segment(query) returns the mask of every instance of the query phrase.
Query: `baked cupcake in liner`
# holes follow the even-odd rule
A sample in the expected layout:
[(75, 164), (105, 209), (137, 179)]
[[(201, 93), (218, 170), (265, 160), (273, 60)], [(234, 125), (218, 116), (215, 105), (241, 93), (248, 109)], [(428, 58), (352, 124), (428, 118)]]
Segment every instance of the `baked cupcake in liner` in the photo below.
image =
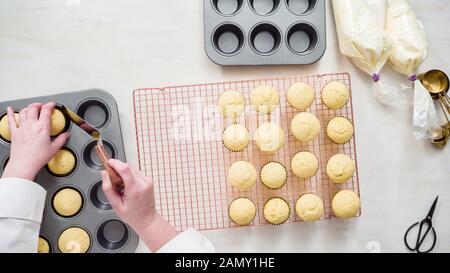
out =
[[(295, 204), (295, 211), (298, 218), (304, 222), (312, 222), (320, 220), (325, 214), (325, 205), (322, 198), (317, 194), (313, 192), (305, 192), (301, 194), (300, 194), (298, 198), (296, 199)], [(300, 199), (306, 195), (313, 195), (319, 198), (322, 204), (322, 212), (320, 218), (311, 220), (306, 220), (301, 216), (299, 214), (297, 210), (297, 205)]]
[[(9, 128), (9, 123), (6, 111), (4, 114), (0, 116), (0, 139), (8, 143), (11, 143), (11, 134)], [(16, 124), (18, 124), (19, 118), (19, 113), (15, 112), (14, 113), (16, 121)]]
[[(54, 212), (59, 216), (65, 218), (72, 218), (80, 214), (84, 207), (85, 203), (84, 197), (79, 189), (72, 187), (68, 186), (66, 187), (62, 187), (56, 190), (51, 199), (51, 206)], [(78, 193), (81, 198), (81, 201), (80, 206), (76, 212), (70, 215), (63, 215), (60, 211), (59, 212), (55, 206), (55, 199), (58, 193), (66, 189), (72, 190)]]
[[(303, 82), (297, 82), (290, 86), (286, 94), (286, 101), (287, 101), (289, 106), (296, 111), (300, 111), (301, 112), (305, 111), (313, 105), (316, 98), (315, 92), (313, 87), (307, 83)], [(305, 84), (312, 88), (314, 92), (314, 97), (311, 102), (308, 106), (301, 109), (294, 106), (289, 99), (289, 90), (297, 84)]]
[[(271, 197), (264, 203), (263, 210), (263, 216), (266, 222), (267, 222), (272, 225), (281, 225), (285, 223), (289, 220), (291, 213), (291, 209), (288, 202), (284, 198), (280, 197)], [(265, 214), (265, 209), (269, 201), (274, 200), (274, 199), (278, 199), (284, 201), (288, 208), (288, 214), (286, 218), (282, 222), (278, 223), (273, 223), (268, 220)]]
[[(287, 181), (288, 177), (288, 173), (286, 167), (281, 162), (277, 161), (269, 161), (262, 166), (260, 170), (260, 175), (259, 175), (261, 183), (268, 189), (272, 190), (276, 190), (280, 189), (284, 187)], [(278, 164), (283, 167), (284, 171), (285, 171), (286, 177), (281, 185), (282, 186), (276, 187), (270, 187), (263, 182), (262, 175), (263, 168), (272, 163)]]
[[(55, 105), (54, 111), (52, 114), (51, 134), (51, 137), (56, 137), (61, 134), (68, 131), (70, 126), (70, 119), (64, 111), (63, 111), (61, 106), (57, 105), (56, 107)], [(60, 128), (58, 129), (53, 126), (55, 125), (54, 122), (55, 116), (54, 116), (56, 111), (63, 115), (62, 116), (64, 120), (62, 121), (64, 122), (63, 126), (58, 126), (62, 128)]]
[[(291, 170), (295, 177), (299, 179), (306, 180), (307, 180), (317, 175), (318, 172), (320, 168), (320, 161), (316, 154), (310, 151), (306, 150), (302, 150), (298, 152), (292, 157), (291, 158)], [(314, 174), (308, 177), (303, 178), (296, 175), (294, 171), (293, 172), (292, 164), (293, 166), (292, 162), (293, 158), (299, 153), (302, 153), (300, 152), (305, 152), (310, 153), (314, 155), (317, 161), (317, 166), (316, 170)]]
[[(329, 123), (328, 121), (326, 130), (327, 138), (329, 139), (334, 143), (340, 145), (344, 145), (350, 142), (353, 138), (355, 133), (354, 126), (351, 120), (344, 116), (336, 116), (329, 120)], [(331, 121), (336, 118), (341, 118), (345, 119), (350, 123), (352, 127), (352, 131), (353, 131), (351, 136), (348, 140), (344, 141), (338, 141), (334, 140), (329, 136), (328, 131), (328, 126)]]
[[(338, 110), (344, 108), (348, 103), (350, 99), (350, 91), (346, 85), (341, 82), (337, 80), (330, 80), (332, 81), (328, 81), (322, 88), (321, 93), (321, 102), (328, 108), (326, 109), (333, 110)], [(333, 82), (338, 82), (344, 85), (348, 91), (349, 92), (348, 97), (345, 104), (344, 104), (340, 107), (334, 108), (330, 107), (323, 99), (323, 95), (325, 87), (326, 87)]]
[[(59, 150), (64, 150), (70, 152), (73, 156), (75, 160), (74, 165), (71, 170), (63, 174), (59, 174), (52, 171), (48, 166), (50, 162), (46, 164), (45, 168), (50, 174), (56, 177), (66, 177), (72, 175), (77, 168), (78, 164), (78, 159), (74, 151), (67, 147), (64, 147)], [(53, 158), (52, 159), (53, 161)]]
[[(231, 201), (228, 207), (228, 214), (230, 221), (237, 225), (238, 226), (247, 226), (251, 224), (254, 220), (256, 216), (257, 212), (257, 207), (254, 201), (247, 197), (238, 197), (234, 199)], [(248, 200), (253, 203), (254, 209), (255, 207), (255, 212), (251, 220), (244, 224), (238, 223), (233, 219), (232, 220), (231, 213), (231, 206), (236, 200), (240, 200), (238, 199), (244, 199)]]
[[(226, 119), (231, 119), (234, 121), (236, 120), (244, 113), (247, 106), (247, 102), (243, 93), (237, 90), (235, 90), (229, 89), (231, 90), (226, 90), (220, 93), (220, 94), (217, 99), (216, 105), (219, 107), (219, 111), (222, 117)], [(234, 113), (232, 117), (230, 116), (226, 116), (226, 114), (222, 112), (222, 109), (220, 109), (220, 103), (219, 105), (220, 99), (220, 97), (225, 93), (230, 91), (234, 91), (239, 93), (242, 95), (244, 104), (243, 105), (243, 109), (242, 113), (238, 114)]]
[[(222, 143), (225, 148), (231, 152), (241, 152), (248, 148), (249, 145), (251, 141), (250, 139), (250, 135), (249, 131), (246, 126), (237, 123), (233, 123), (229, 125), (222, 131)], [(225, 144), (224, 139), (224, 134), (227, 128), (234, 125), (238, 125), (242, 126), (247, 130), (248, 136), (248, 141), (247, 145), (243, 148), (239, 150), (240, 149), (236, 149), (236, 150), (230, 148)]]

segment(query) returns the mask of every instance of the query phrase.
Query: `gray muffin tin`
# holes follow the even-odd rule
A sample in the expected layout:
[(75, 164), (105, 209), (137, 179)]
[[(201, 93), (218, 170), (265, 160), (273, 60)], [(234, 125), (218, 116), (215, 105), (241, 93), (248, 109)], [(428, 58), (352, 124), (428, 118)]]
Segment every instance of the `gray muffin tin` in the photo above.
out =
[[(44, 212), (40, 235), (48, 241), (51, 247), (51, 252), (60, 252), (58, 248), (58, 239), (60, 234), (69, 227), (81, 227), (89, 233), (91, 241), (89, 252), (135, 252), (139, 239), (137, 235), (128, 225), (124, 224), (112, 210), (101, 188), (101, 177), (100, 172), (103, 168), (94, 151), (96, 141), (76, 125), (71, 122), (67, 128), (71, 135), (64, 147), (70, 149), (77, 157), (77, 168), (67, 177), (56, 177), (44, 168), (37, 174), (36, 182), (47, 190), (46, 206)], [(36, 102), (46, 103), (52, 101), (66, 106), (100, 131), (105, 147), (113, 158), (125, 161), (125, 155), (117, 105), (113, 97), (108, 93), (101, 90), (94, 89), (81, 91), (0, 103), (0, 119), (5, 113), (9, 105), (17, 112), (31, 103)], [(57, 191), (64, 188), (72, 188), (78, 190), (83, 198), (83, 207), (77, 215), (68, 218), (60, 216), (55, 212), (52, 206), (52, 200)], [(0, 138), (0, 175), (1, 175), (9, 157), (10, 144)]]
[(205, 50), (210, 59), (218, 65), (266, 65), (289, 64), (312, 64), (322, 57), (326, 49), (326, 5), (325, 0), (204, 0), (204, 34)]

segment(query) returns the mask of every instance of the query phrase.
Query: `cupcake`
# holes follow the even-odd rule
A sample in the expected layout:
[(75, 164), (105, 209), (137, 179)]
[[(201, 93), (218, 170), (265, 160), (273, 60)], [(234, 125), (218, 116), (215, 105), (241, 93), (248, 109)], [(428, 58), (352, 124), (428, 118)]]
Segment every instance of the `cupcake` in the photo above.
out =
[(328, 123), (327, 128), (327, 134), (330, 139), (334, 142), (338, 144), (344, 144), (348, 142), (353, 136), (354, 130), (352, 123), (347, 119), (343, 117), (335, 117)]
[(67, 229), (59, 236), (58, 240), (58, 244), (59, 250), (63, 253), (85, 253), (89, 250), (91, 242), (90, 236), (84, 229), (76, 227), (72, 227)]
[(357, 216), (360, 210), (360, 199), (358, 195), (354, 192), (349, 190), (342, 190), (335, 195), (332, 201), (332, 209), (336, 217), (347, 219), (345, 218), (351, 218)]
[(328, 176), (333, 182), (338, 184), (346, 182), (351, 179), (356, 170), (356, 166), (355, 161), (346, 155), (342, 154), (336, 154), (329, 159), (326, 167), (326, 171)]
[(83, 199), (81, 195), (77, 190), (70, 188), (65, 188), (60, 190), (55, 194), (53, 198), (52, 203), (54, 209), (60, 216), (67, 217), (71, 217), (79, 213), (83, 205)]
[(298, 141), (303, 142), (308, 142), (312, 140), (318, 136), (320, 131), (321, 126), (319, 121), (316, 116), (311, 113), (303, 112), (298, 114), (292, 119), (291, 124), (291, 130), (294, 136)]
[(319, 163), (317, 158), (313, 153), (304, 151), (298, 153), (292, 158), (291, 163), (291, 168), (295, 176), (299, 177), (297, 178), (305, 179), (313, 177), (317, 172), (319, 167)]
[(250, 163), (246, 161), (238, 161), (233, 163), (228, 170), (228, 181), (232, 186), (241, 190), (245, 190), (251, 188), (255, 183), (257, 179), (257, 172), (254, 166)]
[(61, 110), (57, 108), (55, 108), (51, 116), (51, 130), (50, 135), (52, 136), (56, 136), (63, 132), (65, 129), (67, 125), (67, 121), (65, 116)]
[(237, 225), (244, 226), (250, 224), (253, 220), (256, 215), (256, 206), (250, 199), (243, 197), (235, 199), (230, 205), (229, 208), (229, 216), (232, 221)]
[(324, 213), (324, 205), (322, 200), (319, 196), (312, 194), (304, 194), (297, 200), (295, 209), (297, 214), (302, 221), (308, 222), (320, 220)]
[(277, 162), (270, 162), (266, 164), (265, 164), (261, 170), (260, 177), (261, 181), (267, 188), (275, 190), (281, 188), (286, 183), (287, 177), (287, 173), (285, 167), (281, 164)]
[(219, 109), (222, 115), (227, 118), (236, 118), (240, 116), (244, 111), (245, 107), (245, 101), (244, 97), (241, 92), (230, 90), (232, 91), (227, 91), (221, 94), (218, 100), (218, 103)]
[(284, 132), (282, 128), (278, 125), (273, 123), (265, 123), (258, 127), (255, 133), (255, 140), (258, 147), (262, 152), (266, 152), (271, 153), (275, 152), (281, 148), (284, 144)]
[(49, 253), (51, 252), (50, 247), (50, 245), (48, 241), (44, 238), (40, 236), (39, 235), (38, 242), (38, 248), (37, 252), (40, 253)]
[(56, 153), (56, 154), (50, 161), (47, 165), (47, 168), (49, 172), (56, 176), (67, 176), (71, 174), (74, 170), (76, 167), (76, 159), (75, 155), (72, 151), (67, 148), (63, 148)]
[[(12, 141), (11, 140), (11, 137), (8, 120), (8, 116), (5, 114), (0, 120), (0, 138), (8, 142)], [(20, 123), (19, 122), (19, 114), (17, 113), (15, 113), (16, 124)]]
[(223, 135), (223, 143), (225, 147), (234, 152), (238, 152), (243, 150), (248, 146), (250, 139), (248, 130), (244, 126), (236, 124), (232, 124), (225, 129)]
[(279, 225), (285, 223), (288, 219), (290, 215), (290, 208), (288, 204), (285, 200), (281, 198), (276, 197), (268, 200), (264, 205), (263, 209), (263, 213), (265, 220), (271, 224), (275, 225)]
[(322, 93), (322, 100), (323, 102), (328, 108), (333, 109), (339, 109), (346, 105), (349, 99), (350, 94), (348, 89), (347, 86), (342, 83), (338, 81), (332, 81), (329, 83), (323, 88)]
[(305, 83), (295, 83), (288, 89), (287, 96), (288, 101), (291, 106), (295, 109), (299, 111), (302, 111), (306, 109), (311, 106), (311, 105), (314, 101), (315, 97), (315, 92), (313, 88), (309, 85)]
[(254, 89), (251, 94), (251, 102), (256, 111), (260, 113), (266, 114), (270, 113), (279, 106), (279, 100), (280, 100), (278, 91), (274, 88), (270, 86), (263, 85)]

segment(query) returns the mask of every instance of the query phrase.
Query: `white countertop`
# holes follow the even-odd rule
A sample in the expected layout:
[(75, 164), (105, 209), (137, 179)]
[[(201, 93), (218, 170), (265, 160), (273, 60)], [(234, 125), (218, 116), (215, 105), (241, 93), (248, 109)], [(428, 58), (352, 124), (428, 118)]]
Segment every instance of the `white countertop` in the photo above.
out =
[[(137, 164), (137, 156), (131, 91), (137, 88), (171, 85), (336, 72), (350, 72), (352, 79), (357, 148), (363, 213), (361, 217), (346, 221), (332, 219), (311, 224), (299, 223), (277, 227), (269, 226), (203, 232), (220, 252), (367, 252), (378, 249), (384, 252), (404, 252), (403, 235), (409, 225), (425, 216), (435, 196), (441, 195), (433, 222), (438, 236), (436, 251), (450, 252), (450, 144), (443, 150), (437, 150), (429, 144), (414, 140), (411, 127), (412, 109), (389, 109), (380, 105), (371, 94), (369, 77), (356, 69), (338, 50), (331, 4), (327, 0), (327, 50), (323, 58), (316, 64), (305, 66), (245, 67), (224, 68), (216, 65), (207, 58), (203, 48), (203, 26), (202, 1), (128, 0), (45, 0), (41, 1), (3, 0), (0, 4), (0, 101), (93, 88), (105, 89), (113, 94), (119, 105), (127, 157), (131, 163)], [(421, 72), (436, 67), (450, 72), (449, 58), (450, 38), (450, 2), (446, 0), (410, 1), (427, 29), (430, 44), (428, 60), (422, 65)], [(387, 66), (382, 75), (390, 77), (391, 71)]]

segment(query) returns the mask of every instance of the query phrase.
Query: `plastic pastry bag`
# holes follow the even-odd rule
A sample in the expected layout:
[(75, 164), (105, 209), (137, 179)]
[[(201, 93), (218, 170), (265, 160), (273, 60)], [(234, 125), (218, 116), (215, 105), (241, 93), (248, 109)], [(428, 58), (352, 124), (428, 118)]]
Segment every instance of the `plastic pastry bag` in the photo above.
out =
[(429, 133), (440, 127), (433, 128), (438, 123), (433, 101), (429, 93), (417, 79), (415, 72), (419, 65), (426, 59), (428, 52), (428, 45), (424, 28), (418, 19), (414, 11), (406, 0), (387, 0), (386, 34), (388, 38), (392, 43), (392, 50), (389, 59), (392, 68), (397, 72), (406, 75), (410, 81), (415, 82), (414, 87), (414, 110), (413, 123), (415, 136), (419, 139), (427, 139), (432, 137)]
[(346, 56), (359, 68), (371, 76), (374, 82), (373, 91), (376, 97), (381, 103), (390, 105), (399, 103), (399, 92), (397, 89), (388, 87), (380, 80), (380, 72), (390, 55), (391, 45), (386, 37), (385, 28), (386, 4), (386, 0), (334, 0), (332, 1), (339, 42), (340, 50)]

